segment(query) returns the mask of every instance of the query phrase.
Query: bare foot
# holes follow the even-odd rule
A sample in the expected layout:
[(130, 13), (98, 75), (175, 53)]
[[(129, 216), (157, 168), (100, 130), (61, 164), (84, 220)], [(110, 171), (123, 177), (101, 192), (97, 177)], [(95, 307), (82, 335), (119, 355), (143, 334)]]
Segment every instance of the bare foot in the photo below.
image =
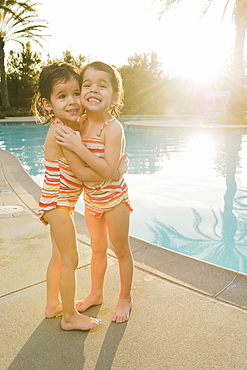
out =
[(76, 311), (74, 315), (67, 315), (62, 317), (61, 325), (62, 329), (67, 330), (89, 330), (98, 327), (102, 322), (102, 320), (86, 316), (81, 314), (77, 312)]
[(61, 315), (63, 309), (62, 307), (62, 303), (60, 302), (55, 305), (46, 305), (45, 311), (44, 313), (46, 318), (53, 318), (58, 316)]
[(117, 305), (116, 309), (112, 317), (112, 322), (121, 323), (128, 321), (130, 316), (130, 313), (132, 306), (133, 305), (131, 300), (122, 299), (120, 298)]
[(98, 296), (91, 294), (90, 293), (87, 297), (82, 300), (76, 302), (76, 308), (78, 312), (82, 312), (86, 311), (89, 307), (96, 305), (99, 305), (103, 303), (103, 298), (102, 296)]

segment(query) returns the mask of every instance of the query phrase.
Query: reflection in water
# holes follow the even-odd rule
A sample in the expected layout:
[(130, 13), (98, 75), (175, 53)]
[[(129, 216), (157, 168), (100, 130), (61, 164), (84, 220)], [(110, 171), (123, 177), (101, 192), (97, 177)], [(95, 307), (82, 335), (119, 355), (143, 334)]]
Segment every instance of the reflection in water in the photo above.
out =
[(183, 148), (186, 144), (186, 130), (177, 130), (176, 135), (172, 135), (172, 130), (168, 129), (164, 131), (162, 129), (136, 128), (132, 127), (125, 130), (126, 138), (126, 151), (129, 155), (130, 163), (129, 174), (151, 174), (162, 170), (163, 162), (163, 157), (165, 156), (169, 159), (171, 153)]
[[(242, 129), (160, 128), (129, 128), (125, 128), (127, 146), (125, 151), (129, 153), (130, 167), (126, 176), (134, 209), (131, 219), (131, 234), (164, 247), (213, 263), (242, 272), (247, 273), (247, 183), (245, 174), (247, 173), (247, 132)], [(0, 147), (14, 153), (22, 162), (25, 168), (35, 179), (43, 173), (43, 145), (48, 127), (33, 124), (17, 125), (0, 125)]]
[[(241, 134), (236, 133), (233, 135), (225, 135), (222, 149), (222, 155), (215, 158), (215, 164), (225, 178), (226, 186), (226, 191), (224, 197), (224, 207), (222, 212), (220, 212), (221, 220), (219, 220), (216, 212), (212, 209), (211, 210), (214, 223), (210, 234), (205, 234), (201, 228), (203, 224), (203, 217), (196, 209), (192, 209), (194, 219), (193, 228), (197, 234), (198, 238), (190, 238), (180, 233), (173, 227), (161, 222), (156, 219), (154, 221), (155, 227), (148, 226), (152, 229), (154, 236), (153, 241), (170, 249), (213, 263), (235, 270), (247, 273), (247, 232), (246, 213), (247, 209), (246, 202), (246, 190), (238, 190), (241, 195), (236, 196), (237, 189), (236, 172), (240, 170), (239, 158), (238, 154), (241, 148)], [(220, 221), (222, 222), (221, 234), (217, 233), (217, 227)], [(238, 206), (237, 213), (233, 210)], [(223, 163), (222, 158), (226, 158)]]

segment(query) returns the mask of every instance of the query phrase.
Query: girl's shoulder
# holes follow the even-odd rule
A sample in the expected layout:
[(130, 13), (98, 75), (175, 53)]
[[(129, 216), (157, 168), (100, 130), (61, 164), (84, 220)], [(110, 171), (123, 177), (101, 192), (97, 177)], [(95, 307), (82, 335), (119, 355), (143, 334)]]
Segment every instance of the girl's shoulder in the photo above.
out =
[(54, 135), (55, 134), (55, 130), (57, 127), (61, 127), (61, 125), (57, 124), (51, 124), (47, 132), (47, 133), (44, 145), (45, 147), (45, 157), (53, 160), (61, 158), (64, 155), (60, 146), (56, 141), (56, 139)]
[(115, 118), (112, 119), (106, 122), (106, 127), (109, 127), (110, 131), (111, 129), (115, 130), (123, 132), (121, 131), (123, 131), (123, 127), (120, 121), (119, 121)]
[(106, 126), (111, 127), (122, 127), (122, 125), (115, 117), (111, 119), (110, 119), (104, 123), (105, 128)]
[(105, 122), (102, 127), (99, 134), (103, 133), (103, 136), (108, 136), (109, 134), (109, 137), (114, 136), (123, 136), (123, 127), (121, 123), (115, 118)]
[(58, 122), (55, 122), (51, 123), (49, 128), (47, 132), (46, 138), (46, 142), (47, 140), (56, 142), (56, 140), (54, 136), (55, 132), (56, 129), (61, 127), (63, 124)]
[(54, 121), (52, 122), (51, 123), (49, 129), (55, 129), (53, 128), (64, 126), (64, 123), (63, 123), (59, 121)]

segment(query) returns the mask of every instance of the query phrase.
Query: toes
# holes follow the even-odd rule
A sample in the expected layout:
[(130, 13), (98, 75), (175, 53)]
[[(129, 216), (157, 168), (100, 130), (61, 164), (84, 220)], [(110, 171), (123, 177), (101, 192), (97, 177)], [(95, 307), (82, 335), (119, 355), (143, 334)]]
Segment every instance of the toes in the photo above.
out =
[(111, 321), (114, 322), (119, 323), (123, 323), (129, 320), (129, 315), (123, 316), (119, 316), (115, 315), (113, 316)]
[(91, 318), (92, 322), (91, 323), (91, 327), (92, 329), (98, 327), (100, 324), (101, 326), (102, 320), (101, 319), (97, 319)]

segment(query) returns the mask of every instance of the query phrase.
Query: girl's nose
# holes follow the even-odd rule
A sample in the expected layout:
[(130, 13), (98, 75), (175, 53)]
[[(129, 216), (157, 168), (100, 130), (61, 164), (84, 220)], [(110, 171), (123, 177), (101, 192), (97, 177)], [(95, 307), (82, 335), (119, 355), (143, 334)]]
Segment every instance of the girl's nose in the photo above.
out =
[(77, 102), (76, 97), (75, 96), (71, 96), (69, 100), (70, 105), (71, 104), (75, 104), (73, 103)]
[(90, 92), (98, 92), (98, 89), (96, 85), (92, 85), (90, 88)]

